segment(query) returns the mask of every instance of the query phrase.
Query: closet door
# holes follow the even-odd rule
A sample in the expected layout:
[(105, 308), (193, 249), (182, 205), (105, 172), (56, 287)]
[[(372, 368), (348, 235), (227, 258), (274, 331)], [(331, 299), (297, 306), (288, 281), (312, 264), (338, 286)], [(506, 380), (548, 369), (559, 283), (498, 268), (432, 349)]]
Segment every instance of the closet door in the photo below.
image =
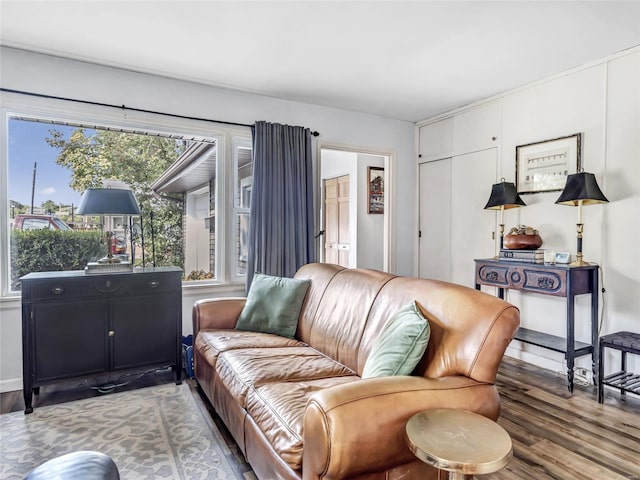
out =
[(451, 256), (452, 282), (473, 287), (475, 283), (475, 270), (473, 260), (477, 258), (486, 258), (493, 257), (495, 241), (493, 237), (495, 226), (495, 212), (484, 210), (484, 206), (489, 198), (492, 185), (496, 183), (497, 149), (495, 148), (453, 157), (451, 176), (452, 193), (451, 204), (452, 219), (451, 224)]
[(497, 154), (496, 148), (481, 151), (421, 164), (419, 168), (420, 181), (419, 190), (419, 226), (420, 230), (419, 249), (419, 277), (442, 280), (474, 287), (474, 259), (492, 257), (494, 253), (495, 212), (483, 210), (496, 178)]
[(446, 281), (451, 281), (450, 247), (451, 243), (451, 172), (452, 158), (448, 158), (440, 160), (419, 164), (420, 183), (419, 192), (419, 227), (420, 231), (419, 246), (419, 277), (428, 278)]

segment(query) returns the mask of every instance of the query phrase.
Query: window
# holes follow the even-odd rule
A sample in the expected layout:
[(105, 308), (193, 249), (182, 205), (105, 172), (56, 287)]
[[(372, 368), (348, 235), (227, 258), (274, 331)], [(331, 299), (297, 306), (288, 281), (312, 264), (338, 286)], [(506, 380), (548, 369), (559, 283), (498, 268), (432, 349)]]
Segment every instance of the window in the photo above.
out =
[[(251, 188), (251, 141), (249, 128), (226, 130), (211, 124), (204, 128), (199, 121), (192, 134), (172, 133), (170, 124), (161, 130), (138, 124), (134, 126), (92, 120), (77, 112), (70, 112), (69, 119), (62, 120), (26, 113), (17, 114), (4, 111), (2, 143), (8, 145), (7, 154), (2, 157), (2, 168), (9, 173), (1, 185), (0, 204), (3, 208), (2, 258), (2, 295), (19, 290), (19, 277), (32, 271), (79, 269), (87, 262), (105, 255), (107, 246), (102, 234), (106, 230), (114, 232), (113, 253), (132, 260), (137, 265), (174, 265), (183, 268), (186, 280), (205, 282), (243, 281), (246, 270), (248, 219)], [(110, 218), (78, 216), (76, 212), (82, 193), (88, 187), (108, 186), (112, 181), (117, 189), (123, 185), (133, 190), (142, 210), (142, 217), (116, 217)], [(53, 262), (34, 261), (36, 238), (35, 228), (76, 237), (65, 246), (65, 237), (51, 237)], [(181, 124), (173, 131), (190, 132), (186, 120), (175, 120)], [(234, 250), (231, 261), (220, 261), (219, 257), (229, 250)], [(32, 218), (24, 218), (18, 230), (17, 218), (34, 211)], [(73, 260), (66, 259), (69, 249), (74, 250)], [(221, 188), (222, 184), (231, 186), (232, 181), (238, 188)], [(233, 147), (225, 150), (225, 143)]]

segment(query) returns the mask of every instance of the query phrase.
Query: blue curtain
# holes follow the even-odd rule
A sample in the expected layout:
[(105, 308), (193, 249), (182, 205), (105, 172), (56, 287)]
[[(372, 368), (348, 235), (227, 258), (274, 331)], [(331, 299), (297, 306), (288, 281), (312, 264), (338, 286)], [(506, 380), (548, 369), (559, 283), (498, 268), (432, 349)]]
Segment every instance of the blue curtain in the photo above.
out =
[(312, 166), (312, 148), (311, 133), (309, 129), (259, 121), (252, 129), (253, 145), (253, 180), (249, 229), (249, 244), (247, 278), (247, 292), (256, 272), (269, 275), (292, 277), (301, 265), (315, 261), (315, 253)]

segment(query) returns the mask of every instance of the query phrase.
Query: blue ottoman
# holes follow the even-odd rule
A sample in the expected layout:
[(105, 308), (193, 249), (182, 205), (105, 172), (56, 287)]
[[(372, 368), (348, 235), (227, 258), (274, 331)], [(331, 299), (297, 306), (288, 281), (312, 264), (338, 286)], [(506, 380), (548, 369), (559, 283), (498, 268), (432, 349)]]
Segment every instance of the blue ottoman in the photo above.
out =
[(116, 465), (112, 459), (108, 456), (99, 452), (91, 451), (79, 451), (57, 457), (47, 461), (30, 472), (23, 480), (120, 480), (119, 472)]

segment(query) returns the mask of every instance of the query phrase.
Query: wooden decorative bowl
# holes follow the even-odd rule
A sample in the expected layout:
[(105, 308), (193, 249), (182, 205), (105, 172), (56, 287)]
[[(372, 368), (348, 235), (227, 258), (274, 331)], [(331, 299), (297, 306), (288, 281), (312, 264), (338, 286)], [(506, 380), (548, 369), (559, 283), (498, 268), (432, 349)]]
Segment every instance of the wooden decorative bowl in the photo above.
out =
[(538, 234), (529, 235), (523, 234), (509, 234), (504, 236), (503, 242), (504, 248), (513, 249), (535, 249), (540, 248), (543, 242), (541, 238)]

